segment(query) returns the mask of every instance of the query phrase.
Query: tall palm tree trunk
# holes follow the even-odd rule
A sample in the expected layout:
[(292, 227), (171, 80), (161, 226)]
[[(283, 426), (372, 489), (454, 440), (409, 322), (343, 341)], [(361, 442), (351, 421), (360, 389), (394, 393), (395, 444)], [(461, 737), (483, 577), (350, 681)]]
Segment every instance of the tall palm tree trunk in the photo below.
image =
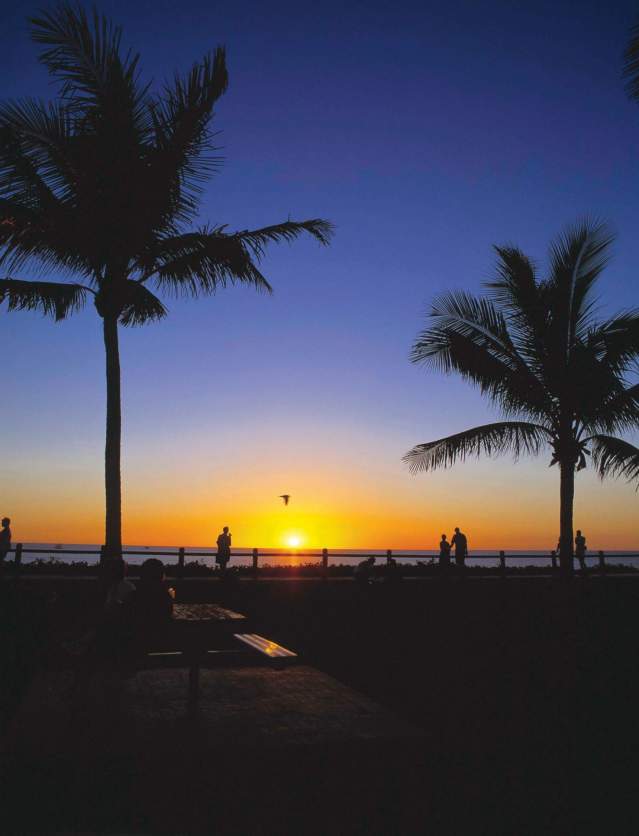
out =
[(560, 462), (560, 570), (563, 576), (570, 576), (573, 571), (573, 517), (575, 465), (573, 461)]
[(122, 554), (121, 529), (121, 413), (120, 368), (117, 317), (106, 315), (103, 320), (103, 327), (106, 361), (107, 406), (106, 413), (105, 474), (106, 516), (105, 549), (107, 559), (119, 559)]

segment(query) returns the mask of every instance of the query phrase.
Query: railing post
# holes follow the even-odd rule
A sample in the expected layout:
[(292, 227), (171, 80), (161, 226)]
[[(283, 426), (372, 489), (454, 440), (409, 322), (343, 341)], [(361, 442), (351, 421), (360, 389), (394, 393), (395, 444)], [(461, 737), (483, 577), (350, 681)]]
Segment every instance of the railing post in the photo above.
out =
[(252, 567), (254, 579), (257, 580), (258, 576), (258, 560), (259, 562), (258, 549), (253, 547), (252, 556)]
[(15, 548), (15, 552), (14, 573), (17, 577), (20, 571), (22, 560), (23, 543), (17, 543)]
[(552, 566), (553, 571), (557, 571), (557, 554), (556, 550), (552, 550), (551, 552), (551, 556)]
[(101, 545), (100, 548), (100, 555), (99, 564), (100, 568), (103, 568), (105, 561), (105, 557), (106, 549), (105, 545)]
[(606, 570), (605, 557), (604, 551), (601, 549), (598, 553), (599, 563), (599, 569), (601, 574), (605, 574)]
[(322, 578), (327, 580), (328, 574), (328, 549), (323, 547), (322, 554)]
[(505, 553), (502, 549), (499, 553), (500, 570), (502, 577), (506, 577), (506, 564)]
[(178, 578), (183, 578), (184, 574), (185, 564), (185, 547), (179, 547), (178, 554), (178, 565), (177, 574)]
[(387, 566), (391, 565), (392, 563), (392, 550), (388, 549), (386, 553), (386, 560)]

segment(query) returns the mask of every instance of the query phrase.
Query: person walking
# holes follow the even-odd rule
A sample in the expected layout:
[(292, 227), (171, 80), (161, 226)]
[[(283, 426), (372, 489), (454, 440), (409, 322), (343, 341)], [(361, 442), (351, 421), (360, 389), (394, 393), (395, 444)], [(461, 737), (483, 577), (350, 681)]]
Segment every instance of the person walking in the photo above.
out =
[(216, 563), (219, 565), (221, 574), (224, 574), (231, 556), (231, 542), (232, 536), (229, 530), (228, 526), (224, 526), (222, 533), (217, 537), (217, 548)]
[(451, 541), (451, 546), (455, 546), (455, 561), (457, 570), (461, 573), (465, 568), (465, 561), (468, 554), (468, 545), (466, 535), (462, 533), (458, 527), (456, 526), (454, 535)]
[(447, 541), (447, 534), (442, 534), (439, 546), (440, 550), (439, 559), (439, 563), (440, 573), (444, 575), (448, 573), (450, 566), (450, 561), (451, 543)]
[(11, 547), (11, 539), (10, 520), (8, 517), (4, 517), (1, 521), (0, 536), (0, 572), (5, 558)]
[(579, 562), (581, 572), (586, 575), (587, 568), (586, 570), (585, 556), (587, 549), (585, 536), (582, 534), (581, 530), (577, 530), (575, 538), (575, 556)]

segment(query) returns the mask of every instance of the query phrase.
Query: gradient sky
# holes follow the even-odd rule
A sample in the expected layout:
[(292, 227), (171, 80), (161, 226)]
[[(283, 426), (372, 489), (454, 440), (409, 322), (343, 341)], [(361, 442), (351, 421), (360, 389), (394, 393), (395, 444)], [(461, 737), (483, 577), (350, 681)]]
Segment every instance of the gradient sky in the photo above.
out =
[[(236, 545), (278, 546), (294, 533), (309, 547), (434, 548), (441, 532), (461, 524), (474, 548), (553, 548), (558, 530), (558, 474), (545, 457), (514, 464), (508, 459), (467, 463), (447, 472), (412, 477), (400, 458), (413, 445), (493, 419), (496, 415), (467, 384), (412, 366), (407, 358), (431, 297), (448, 288), (478, 289), (493, 267), (492, 243), (514, 242), (544, 265), (549, 239), (585, 212), (609, 219), (618, 235), (614, 259), (601, 281), (603, 311), (637, 304), (639, 250), (639, 107), (626, 99), (620, 75), (627, 32), (637, 15), (637, 2), (554, 2), (286, 3), (135, 2), (116, 0), (98, 6), (125, 27), (125, 41), (142, 52), (144, 73), (159, 82), (220, 43), (227, 45), (230, 85), (215, 119), (226, 163), (205, 192), (201, 220), (243, 229), (293, 218), (325, 217), (336, 223), (337, 235), (329, 250), (307, 241), (271, 249), (263, 269), (276, 290), (271, 298), (237, 287), (200, 301), (169, 300), (170, 316), (162, 323), (122, 332), (124, 539), (131, 544), (202, 545), (213, 542), (222, 524), (230, 524)], [(99, 318), (91, 308), (61, 325), (27, 313), (0, 316), (3, 386), (1, 424), (0, 513), (12, 516), (14, 540), (101, 542), (103, 526), (104, 362)], [(624, 482), (601, 483), (589, 472), (578, 475), (575, 524), (584, 528), (592, 548), (637, 548), (637, 493)], [(53, 94), (27, 35), (28, 4), (3, 4), (0, 37), (3, 98)], [(293, 496), (287, 509), (277, 497), (286, 492)]]

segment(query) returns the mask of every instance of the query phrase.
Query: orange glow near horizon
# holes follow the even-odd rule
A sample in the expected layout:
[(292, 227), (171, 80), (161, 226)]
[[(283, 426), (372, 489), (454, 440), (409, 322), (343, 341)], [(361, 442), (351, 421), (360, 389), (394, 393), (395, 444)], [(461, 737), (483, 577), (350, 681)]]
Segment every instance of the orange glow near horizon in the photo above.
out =
[[(450, 471), (419, 477), (410, 476), (400, 468), (386, 478), (356, 478), (330, 461), (325, 467), (308, 468), (306, 478), (293, 471), (268, 477), (266, 469), (241, 469), (232, 483), (212, 485), (208, 472), (191, 471), (188, 481), (165, 472), (132, 472), (124, 482), (123, 512), (123, 540), (128, 545), (212, 547), (224, 524), (229, 526), (233, 536), (233, 548), (328, 549), (436, 549), (442, 531), (450, 535), (457, 524), (468, 534), (470, 549), (552, 549), (556, 545), (558, 524), (558, 481), (555, 470), (535, 461), (497, 468), (490, 462), (471, 462)], [(101, 543), (103, 535), (103, 500), (101, 479), (96, 476), (57, 484), (43, 474), (35, 473), (31, 481), (24, 480), (16, 489), (6, 513), (12, 518), (13, 542)], [(637, 493), (623, 481), (602, 483), (591, 473), (578, 475), (575, 509), (575, 527), (584, 529), (590, 549), (638, 549), (636, 520)], [(281, 483), (291, 487), (291, 505), (284, 507), (279, 497)]]

